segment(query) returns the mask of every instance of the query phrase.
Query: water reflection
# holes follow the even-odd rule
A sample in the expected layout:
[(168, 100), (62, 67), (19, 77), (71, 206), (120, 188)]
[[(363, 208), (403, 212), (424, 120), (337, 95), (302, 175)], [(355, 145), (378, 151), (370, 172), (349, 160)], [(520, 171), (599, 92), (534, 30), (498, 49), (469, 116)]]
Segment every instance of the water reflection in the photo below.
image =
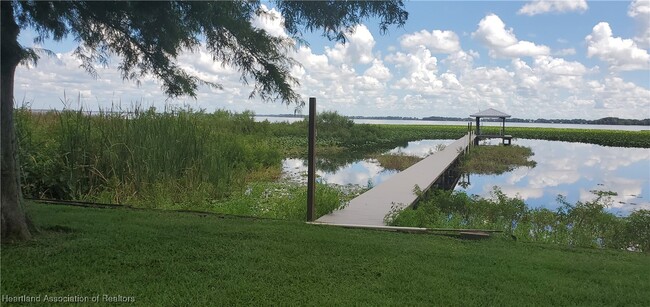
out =
[[(343, 185), (375, 186), (381, 183), (387, 179), (397, 171), (387, 170), (383, 169), (377, 161), (373, 159), (366, 159), (357, 162), (349, 163), (339, 168), (335, 171), (325, 171), (318, 169), (317, 172), (318, 181), (330, 184)], [(307, 166), (305, 161), (301, 159), (285, 159), (283, 162), (283, 178), (290, 181), (306, 183), (307, 177)]]
[[(329, 157), (318, 160), (316, 164), (317, 174), (320, 181), (332, 184), (346, 185), (375, 186), (383, 182), (398, 171), (383, 169), (376, 159), (366, 159), (356, 158), (348, 152), (335, 157)], [(424, 157), (439, 150), (445, 146), (453, 142), (453, 140), (422, 140), (409, 142), (406, 146), (397, 147), (387, 152), (390, 153), (399, 153)], [(307, 165), (306, 160), (291, 158), (283, 160), (283, 178), (290, 181), (306, 183)]]
[[(569, 203), (591, 200), (595, 197), (590, 190), (612, 191), (619, 194), (613, 198), (613, 203), (609, 210), (618, 214), (626, 215), (635, 209), (650, 209), (650, 149), (607, 147), (597, 145), (551, 141), (516, 139), (512, 143), (531, 147), (534, 153), (533, 159), (538, 163), (535, 168), (522, 167), (501, 175), (471, 175), (469, 182), (465, 188), (459, 185), (456, 189), (487, 197), (493, 186), (499, 186), (506, 195), (522, 197), (530, 206), (554, 209), (561, 205), (556, 202), (557, 195), (564, 195)], [(334, 167), (319, 168), (317, 173), (321, 181), (334, 184), (345, 185), (375, 186), (383, 182), (397, 172), (384, 170), (375, 159), (359, 159)], [(388, 151), (392, 153), (400, 152), (411, 155), (425, 156), (431, 151), (435, 151), (439, 144), (450, 144), (453, 140), (423, 140), (409, 143), (407, 147), (398, 147)], [(300, 159), (285, 159), (283, 163), (284, 177), (292, 181), (306, 182), (307, 167), (305, 161)], [(328, 165), (322, 161), (317, 165)]]
[(456, 189), (487, 197), (493, 186), (498, 186), (509, 196), (518, 196), (524, 199), (530, 206), (554, 209), (560, 206), (556, 199), (558, 195), (564, 195), (568, 202), (587, 201), (595, 198), (591, 190), (612, 191), (619, 195), (612, 197), (613, 203), (609, 209), (612, 212), (625, 215), (636, 209), (650, 209), (650, 149), (607, 147), (588, 144), (519, 139), (516, 144), (531, 147), (534, 153), (533, 159), (538, 163), (533, 169), (522, 167), (501, 175), (472, 175), (471, 183), (467, 188), (457, 187)]
[(395, 154), (403, 154), (421, 157), (423, 158), (435, 152), (442, 150), (446, 146), (455, 141), (453, 140), (422, 140), (409, 142), (406, 147), (398, 147), (389, 151), (388, 153)]

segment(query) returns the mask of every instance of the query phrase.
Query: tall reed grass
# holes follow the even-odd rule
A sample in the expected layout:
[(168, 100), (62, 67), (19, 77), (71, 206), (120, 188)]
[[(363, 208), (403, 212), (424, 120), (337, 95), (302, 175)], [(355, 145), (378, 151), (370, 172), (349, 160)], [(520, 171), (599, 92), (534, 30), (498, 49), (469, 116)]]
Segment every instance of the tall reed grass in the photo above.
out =
[(159, 113), (154, 109), (136, 109), (130, 113), (102, 111), (92, 116), (82, 110), (41, 113), (33, 113), (27, 109), (19, 109), (16, 115), (20, 149), (19, 158), (22, 166), (24, 193), (28, 196), (67, 199), (104, 201), (114, 203), (126, 203), (149, 207), (156, 207), (180, 202), (193, 204), (226, 197), (244, 186), (247, 178), (256, 172), (267, 173), (266, 169), (271, 168), (279, 169), (282, 157), (277, 147), (266, 141), (264, 127), (255, 124), (251, 113), (237, 114), (221, 111), (210, 114), (188, 110), (168, 110)]

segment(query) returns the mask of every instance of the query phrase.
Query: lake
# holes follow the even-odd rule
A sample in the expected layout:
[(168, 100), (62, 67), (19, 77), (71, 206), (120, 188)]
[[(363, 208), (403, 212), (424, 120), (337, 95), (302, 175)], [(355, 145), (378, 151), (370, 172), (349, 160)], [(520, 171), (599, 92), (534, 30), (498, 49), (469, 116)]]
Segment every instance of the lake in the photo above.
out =
[[(608, 211), (620, 215), (626, 215), (636, 209), (650, 209), (650, 149), (610, 147), (588, 144), (538, 140), (514, 139), (513, 144), (530, 147), (534, 153), (533, 159), (538, 163), (534, 168), (521, 167), (500, 175), (469, 175), (469, 182), (465, 187), (457, 186), (456, 190), (463, 190), (470, 194), (489, 196), (493, 186), (498, 186), (507, 196), (523, 198), (529, 206), (556, 209), (561, 205), (556, 201), (557, 195), (563, 195), (569, 203), (590, 200), (596, 197), (591, 190), (611, 191), (619, 194), (612, 197), (613, 202)], [(397, 171), (385, 170), (375, 159), (362, 159), (342, 166), (335, 171), (317, 171), (320, 181), (330, 184), (345, 185), (376, 186), (392, 176)], [(393, 153), (399, 152), (423, 157), (440, 149), (440, 146), (450, 144), (454, 140), (422, 140), (408, 143), (406, 147), (395, 148), (389, 151)], [(286, 180), (305, 182), (306, 162), (300, 159), (284, 159), (283, 164), (283, 175)], [(467, 176), (460, 180), (467, 181)]]
[[(650, 127), (646, 126), (626, 125), (594, 125), (541, 123), (532, 123), (506, 122), (506, 127), (529, 127), (552, 128), (585, 129), (620, 130), (635, 131), (650, 130)], [(403, 125), (459, 125), (466, 126), (468, 122), (462, 121), (435, 121), (413, 120), (389, 120), (367, 119), (353, 119), (354, 122), (360, 124), (380, 124)], [(304, 118), (298, 117), (284, 117), (262, 116), (255, 116), (255, 121), (284, 122), (288, 122), (290, 123), (302, 120)], [(482, 120), (481, 125), (490, 126), (501, 126), (501, 123), (497, 122), (483, 122)]]

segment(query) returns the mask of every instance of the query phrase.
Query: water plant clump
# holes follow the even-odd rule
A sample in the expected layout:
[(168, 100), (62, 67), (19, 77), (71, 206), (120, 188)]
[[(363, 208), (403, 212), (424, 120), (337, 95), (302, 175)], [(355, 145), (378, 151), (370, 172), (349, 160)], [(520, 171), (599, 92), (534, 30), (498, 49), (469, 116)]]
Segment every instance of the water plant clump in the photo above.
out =
[(423, 159), (423, 158), (416, 156), (408, 155), (401, 153), (396, 154), (383, 154), (374, 157), (384, 169), (402, 171), (410, 167)]
[[(292, 220), (305, 220), (306, 216), (307, 190), (307, 186), (288, 182), (256, 182), (248, 185), (245, 190), (227, 199), (212, 202), (204, 206), (204, 210), (214, 212), (229, 214), (272, 218)], [(345, 206), (350, 199), (344, 192), (335, 187), (324, 184), (317, 184), (315, 202), (316, 218), (320, 217)]]
[(490, 198), (484, 198), (459, 191), (451, 191), (437, 190), (426, 193), (415, 208), (393, 213), (385, 219), (392, 225), (433, 228), (453, 228), (464, 229), (468, 228), (498, 230), (502, 230), (509, 236), (515, 236), (519, 241), (550, 243), (572, 246), (622, 249), (650, 252), (650, 210), (638, 210), (626, 217), (619, 217), (604, 210), (611, 205), (612, 192), (602, 191), (593, 191), (595, 198), (591, 201), (568, 203), (562, 197), (558, 197), (559, 207), (556, 211), (543, 208), (529, 208), (522, 199), (505, 195), (498, 187), (494, 187)]
[(527, 167), (531, 168), (536, 166), (536, 162), (528, 158), (533, 156), (532, 148), (515, 145), (510, 146), (496, 145), (490, 145), (486, 146), (482, 145), (473, 148), (468, 155), (464, 156), (461, 166), (461, 171), (465, 173), (482, 174), (501, 174), (512, 170), (518, 167)]

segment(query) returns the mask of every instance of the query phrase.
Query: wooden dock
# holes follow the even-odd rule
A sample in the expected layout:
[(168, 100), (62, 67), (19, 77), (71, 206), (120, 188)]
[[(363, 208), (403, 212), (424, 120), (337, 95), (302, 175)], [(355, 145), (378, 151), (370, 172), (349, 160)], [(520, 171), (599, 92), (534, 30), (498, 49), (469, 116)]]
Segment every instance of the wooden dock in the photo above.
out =
[(449, 145), (442, 150), (431, 155), (405, 170), (394, 175), (383, 183), (353, 199), (345, 208), (335, 211), (316, 220), (316, 223), (343, 225), (376, 226), (384, 226), (384, 217), (393, 210), (402, 210), (412, 205), (417, 199), (417, 195), (413, 192), (416, 185), (423, 191), (428, 190), (445, 172), (469, 146), (474, 140), (475, 136), (468, 134)]

